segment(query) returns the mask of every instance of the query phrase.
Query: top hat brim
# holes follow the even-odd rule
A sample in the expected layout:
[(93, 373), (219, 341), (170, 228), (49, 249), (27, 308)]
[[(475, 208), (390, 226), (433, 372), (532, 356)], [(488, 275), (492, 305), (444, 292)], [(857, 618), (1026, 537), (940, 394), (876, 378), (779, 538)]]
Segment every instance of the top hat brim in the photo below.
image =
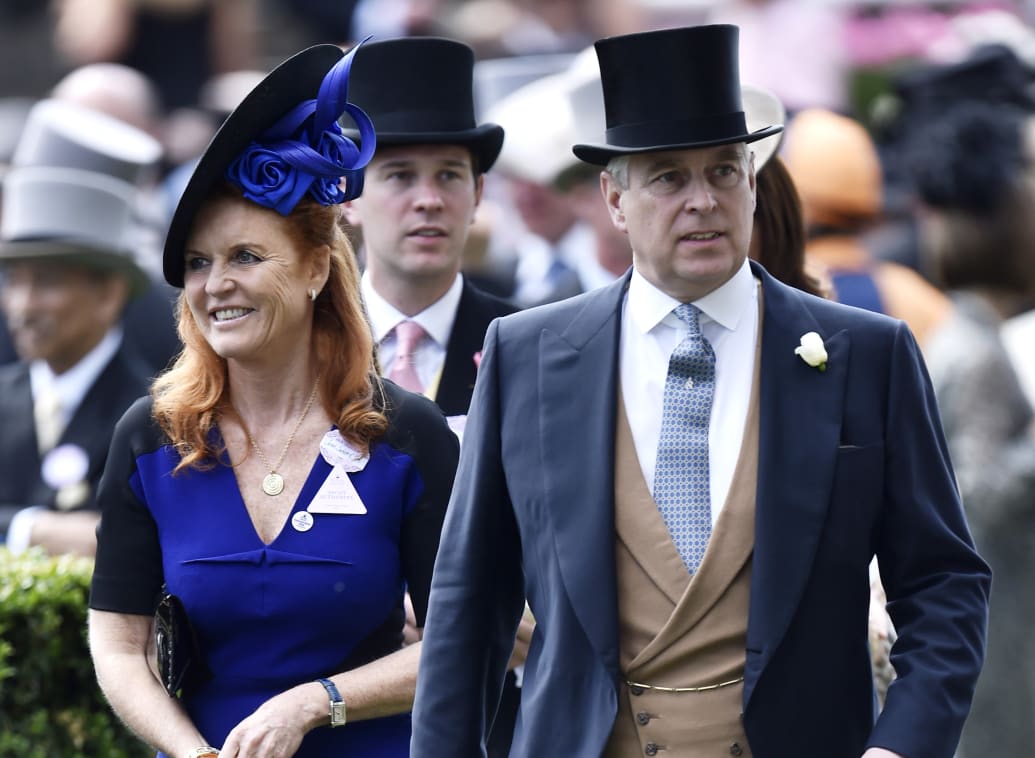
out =
[(0, 241), (0, 264), (23, 262), (49, 262), (81, 266), (87, 268), (119, 274), (128, 280), (131, 299), (138, 296), (150, 286), (150, 279), (144, 270), (122, 251), (107, 249), (81, 240), (56, 238), (7, 241)]
[(167, 283), (180, 288), (184, 286), (185, 246), (196, 216), (209, 193), (222, 180), (229, 165), (255, 138), (303, 100), (316, 98), (325, 75), (345, 54), (341, 48), (330, 44), (319, 44), (301, 51), (277, 66), (247, 95), (221, 125), (200, 158), (180, 198), (167, 232), (163, 256), (163, 272)]
[(629, 155), (677, 150), (703, 148), (738, 143), (751, 143), (779, 133), (783, 130), (783, 125), (772, 125), (749, 133), (732, 135), (710, 140), (695, 140), (656, 145), (634, 146), (625, 146), (609, 144), (575, 144), (572, 149), (575, 155), (581, 160), (594, 165), (605, 166), (614, 158), (624, 155)]
[[(467, 130), (414, 132), (410, 131), (376, 131), (378, 147), (427, 144), (432, 145), (460, 145), (471, 150), (477, 161), (479, 171), (484, 173), (494, 165), (502, 149), (504, 138), (504, 129), (495, 123), (486, 123)], [(343, 133), (354, 140), (358, 140), (358, 130), (344, 128)]]

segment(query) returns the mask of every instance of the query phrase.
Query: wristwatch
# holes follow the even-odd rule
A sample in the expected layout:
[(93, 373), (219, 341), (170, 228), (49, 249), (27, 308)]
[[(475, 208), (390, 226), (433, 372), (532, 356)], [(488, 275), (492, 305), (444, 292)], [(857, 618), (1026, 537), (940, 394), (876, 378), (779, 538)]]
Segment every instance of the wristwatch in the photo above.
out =
[(330, 699), (330, 727), (337, 727), (344, 726), (347, 720), (346, 715), (346, 705), (334, 683), (328, 679), (322, 678), (317, 680), (326, 690)]
[(218, 758), (219, 752), (217, 748), (210, 746), (200, 746), (187, 753), (186, 758)]

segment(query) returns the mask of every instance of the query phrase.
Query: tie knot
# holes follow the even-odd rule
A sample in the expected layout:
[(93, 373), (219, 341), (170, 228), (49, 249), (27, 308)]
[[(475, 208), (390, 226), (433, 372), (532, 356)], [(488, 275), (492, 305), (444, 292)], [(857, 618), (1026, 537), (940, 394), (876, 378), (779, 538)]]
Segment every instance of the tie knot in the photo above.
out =
[(401, 355), (407, 356), (411, 355), (414, 349), (424, 337), (426, 333), (422, 326), (415, 321), (405, 320), (396, 325), (394, 329), (397, 342), (397, 353)]
[(675, 315), (689, 327), (690, 335), (697, 336), (701, 334), (699, 319), (699, 309), (691, 304), (687, 303), (682, 303), (674, 309)]

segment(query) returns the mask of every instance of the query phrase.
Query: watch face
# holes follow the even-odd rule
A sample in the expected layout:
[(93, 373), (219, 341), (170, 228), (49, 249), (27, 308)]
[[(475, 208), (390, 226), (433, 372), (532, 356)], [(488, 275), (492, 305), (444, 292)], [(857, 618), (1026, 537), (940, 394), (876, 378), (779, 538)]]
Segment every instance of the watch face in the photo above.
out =
[(332, 702), (330, 712), (331, 726), (343, 726), (346, 722), (346, 710), (344, 702), (340, 701), (336, 702)]

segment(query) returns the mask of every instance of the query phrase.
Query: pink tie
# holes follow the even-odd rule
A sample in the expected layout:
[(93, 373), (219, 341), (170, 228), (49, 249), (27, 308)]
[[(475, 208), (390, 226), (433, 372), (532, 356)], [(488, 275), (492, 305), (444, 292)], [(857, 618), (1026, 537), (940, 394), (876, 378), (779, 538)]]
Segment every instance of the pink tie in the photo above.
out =
[(425, 331), (418, 323), (411, 321), (402, 321), (393, 328), (396, 338), (396, 352), (393, 364), (387, 377), (400, 386), (413, 392), (422, 393), (424, 388), (415, 370), (414, 355), (415, 348), (426, 335)]

